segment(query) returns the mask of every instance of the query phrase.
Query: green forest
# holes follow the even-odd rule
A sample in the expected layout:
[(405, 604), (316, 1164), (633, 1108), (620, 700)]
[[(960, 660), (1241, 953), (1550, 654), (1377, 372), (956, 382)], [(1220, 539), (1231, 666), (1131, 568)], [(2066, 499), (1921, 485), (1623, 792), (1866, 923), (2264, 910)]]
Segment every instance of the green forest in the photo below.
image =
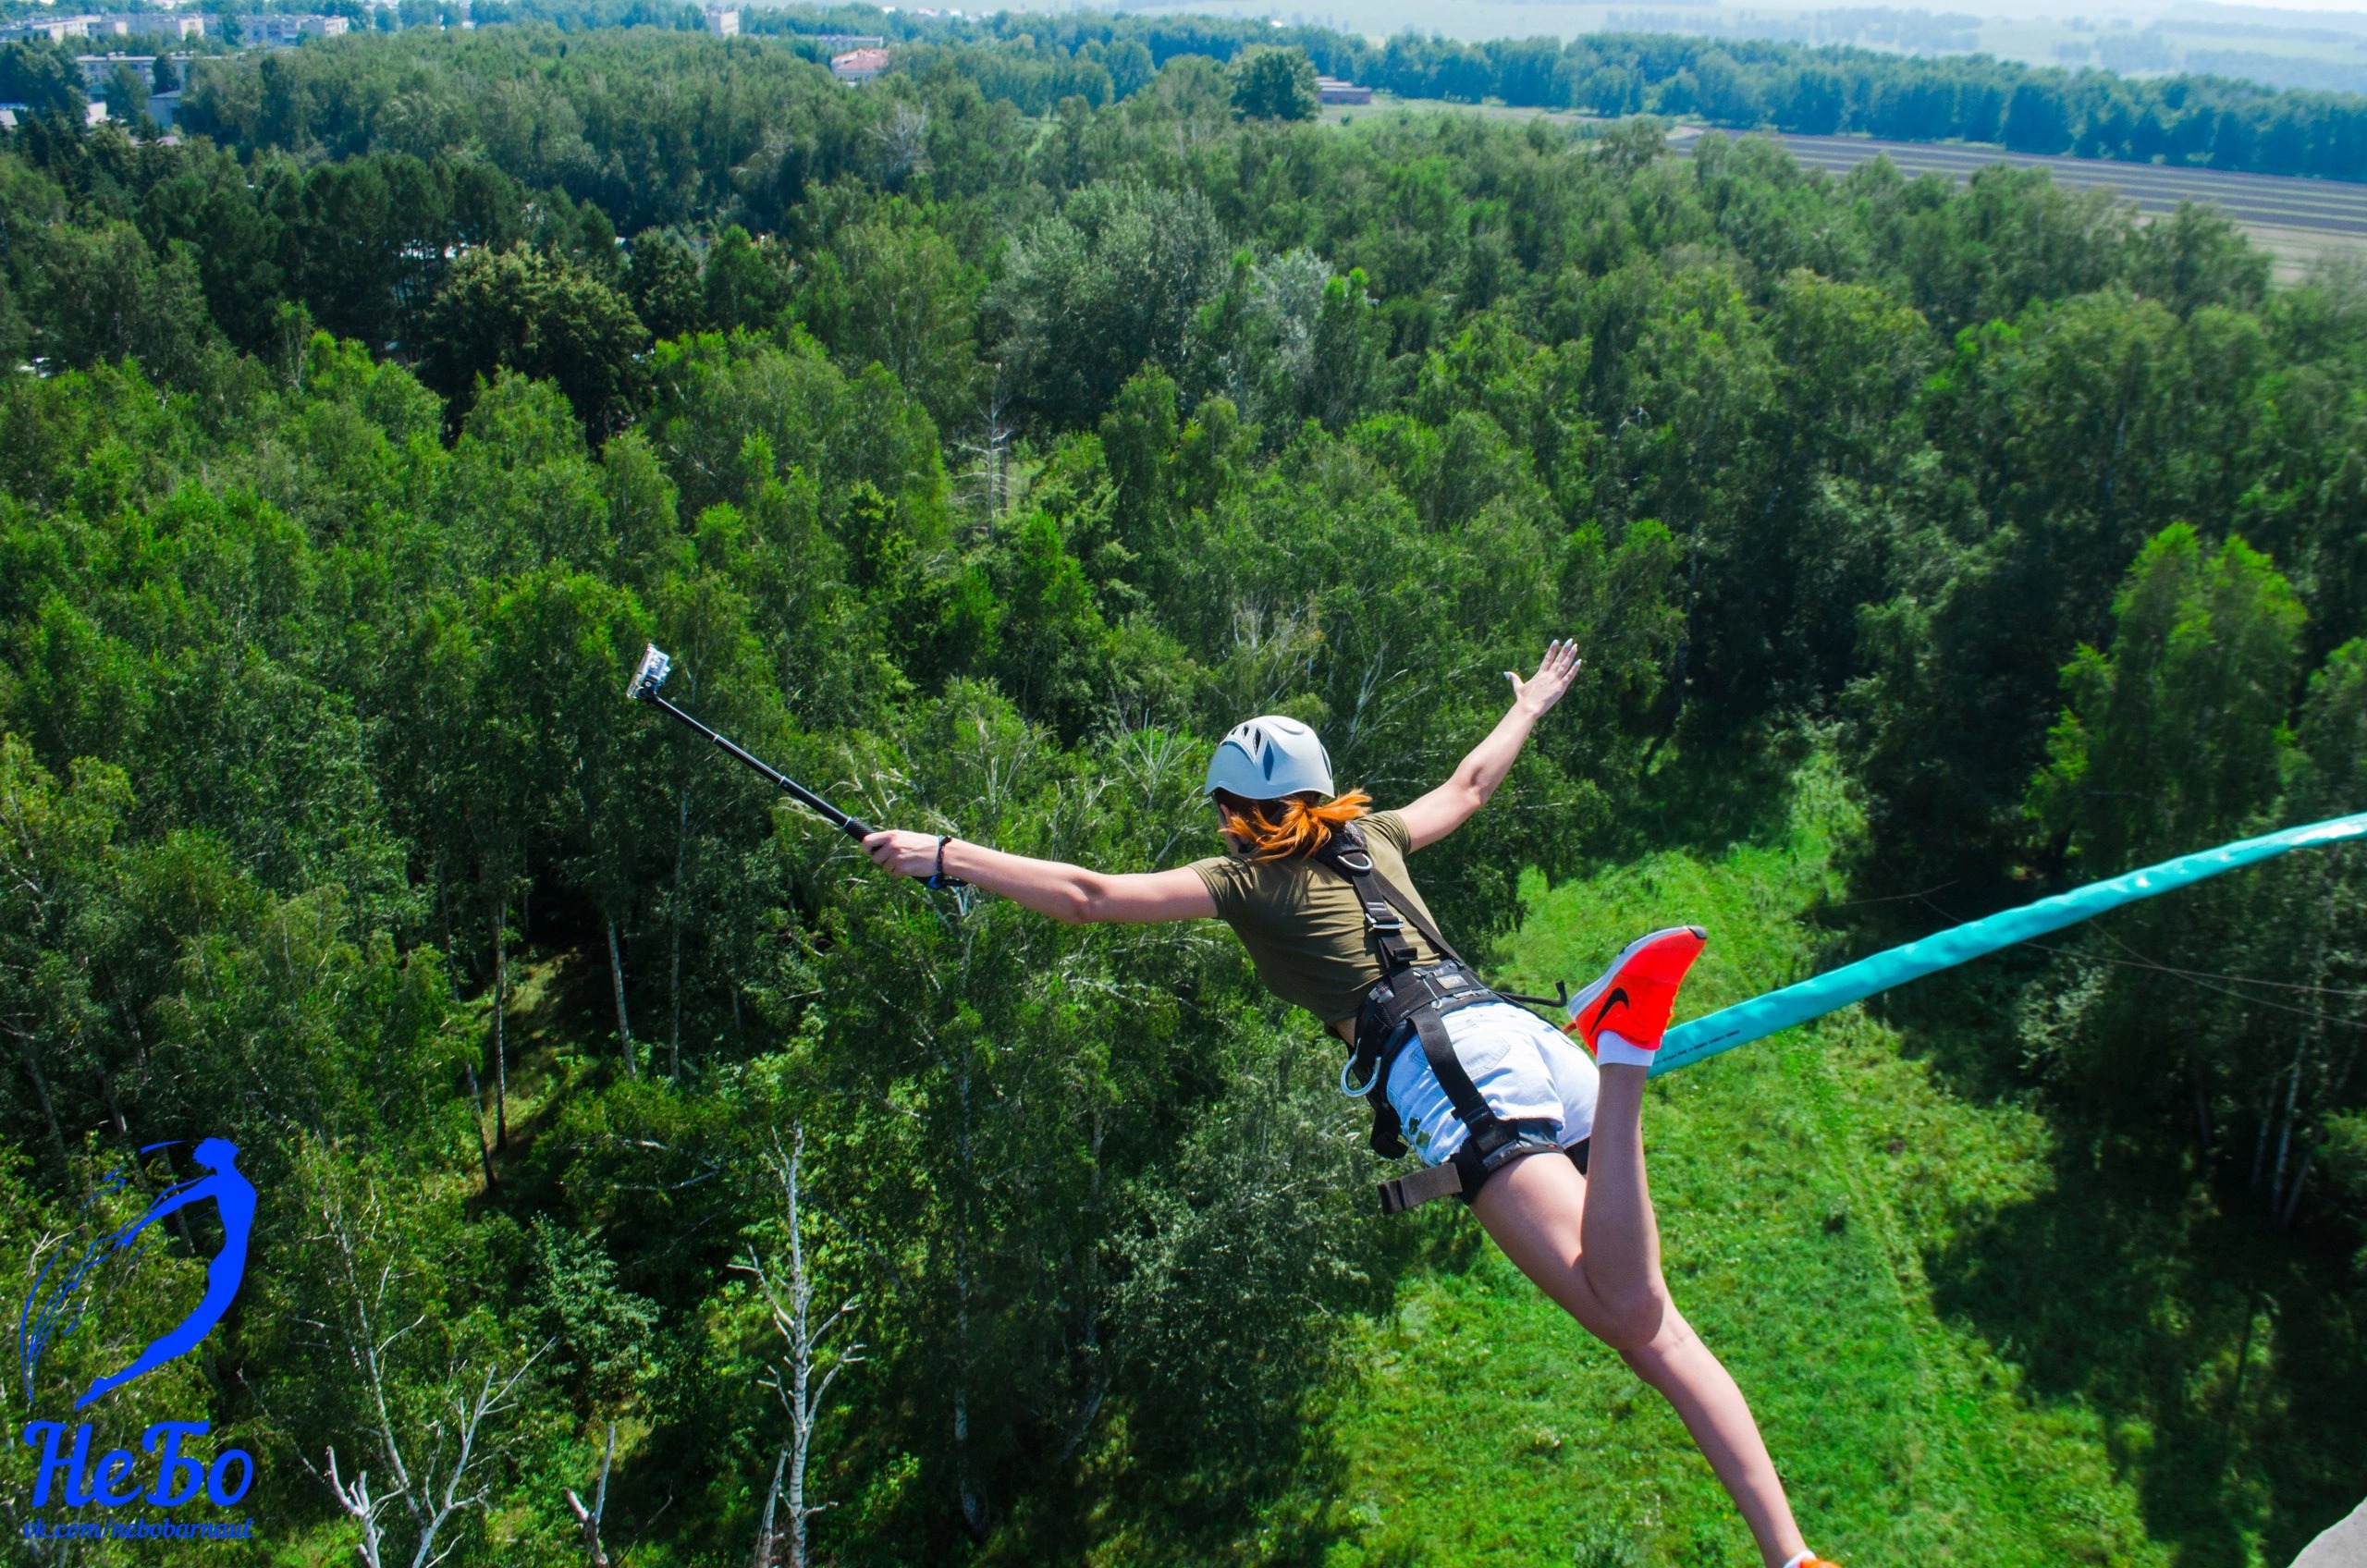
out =
[[(855, 36), (882, 36), (897, 45), (897, 73), (959, 76), (1040, 117), (1073, 95), (1096, 110), (1140, 91), (1171, 60), (1195, 55), (1228, 64), (1245, 50), (1279, 46), (1303, 52), (1318, 70), (1405, 97), (1621, 116), (1685, 116), (1725, 129), (2000, 144), (2017, 152), (2348, 180), (2367, 179), (2367, 101), (2353, 93), (2277, 89), (2224, 76), (2185, 74), (2138, 79), (2098, 68), (2036, 67), (1983, 55), (1913, 55), (1867, 48), (1637, 33), (1466, 42), (1407, 33), (1379, 41), (1325, 28), (1169, 14), (1009, 13), (964, 20), (933, 13), (848, 5), (752, 8), (740, 13), (744, 33), (820, 63)], [(425, 153), (447, 144), (418, 141), (453, 129), (443, 120), (391, 137), (374, 123), (380, 104), (348, 76), (356, 67), (338, 51), (304, 51), (260, 68), (247, 62), (216, 79), (215, 62), (236, 43), (236, 21), (215, 18), (213, 34), (194, 41), (149, 40), (150, 46), (202, 56), (190, 72), (193, 96), (214, 82), (219, 93), (191, 123), (219, 140), (302, 153), (316, 143), (341, 153), (386, 143)], [(337, 12), (380, 30), (510, 24), (557, 28), (572, 35), (623, 27), (705, 32), (700, 7), (634, 0), (416, 0), (372, 9), (354, 0), (270, 0), (257, 8)], [(0, 99), (74, 119), (87, 93), (68, 45), (0, 44)], [(144, 83), (129, 77), (100, 92), (127, 122), (145, 112)], [(1891, 13), (1901, 26), (1931, 25), (1928, 12)], [(0, 0), (0, 13), (31, 8), (30, 0)]]
[[(18, 1436), (187, 1314), (220, 1242), (210, 1208), (159, 1230), (149, 1266), (15, 1366), (3, 1499), (12, 1561), (412, 1564), (1543, 1564), (1717, 1568), (1756, 1561), (1680, 1428), (1566, 1319), (1540, 1319), (1459, 1207), (1383, 1223), (1335, 1044), (1274, 1001), (1215, 925), (1076, 926), (878, 874), (852, 842), (623, 694), (645, 643), (674, 655), (668, 695), (865, 819), (1127, 872), (1218, 852), (1199, 782), (1215, 738), (1257, 711), (1315, 724), (1342, 778), (1396, 806), (1446, 776), (1551, 637), (1576, 637), (1588, 665), (1491, 807), (1415, 867), (1443, 925), (1508, 982), (1580, 981), (1651, 924), (1711, 927), (1695, 1012), (1951, 924), (2248, 833), (2367, 809), (2367, 272), (2330, 267), (2292, 287), (2214, 209), (2155, 218), (2000, 165), (1962, 186), (1872, 162), (1836, 180), (1760, 139), (1711, 133), (1678, 161), (1650, 117), (1582, 128), (1455, 114), (1294, 119), (1322, 49), (1150, 48), (1143, 22), (1007, 18), (1022, 43), (925, 43), (858, 90), (791, 41), (533, 21), (399, 32), (203, 61), (174, 142), (41, 114), (0, 146), (0, 1269), (27, 1301), (78, 1233), (131, 1222), (208, 1136), (230, 1140), (260, 1196), (243, 1293), (205, 1344), (92, 1408), (92, 1457), (175, 1421), (253, 1457), (238, 1542), (35, 1539), (38, 1448)], [(2298, 855), (2023, 948), (1666, 1080), (1647, 1104), (1674, 1288), (1757, 1402), (1818, 1550), (1847, 1563), (2279, 1564), (2359, 1501), (2367, 1438), (2367, 854)]]

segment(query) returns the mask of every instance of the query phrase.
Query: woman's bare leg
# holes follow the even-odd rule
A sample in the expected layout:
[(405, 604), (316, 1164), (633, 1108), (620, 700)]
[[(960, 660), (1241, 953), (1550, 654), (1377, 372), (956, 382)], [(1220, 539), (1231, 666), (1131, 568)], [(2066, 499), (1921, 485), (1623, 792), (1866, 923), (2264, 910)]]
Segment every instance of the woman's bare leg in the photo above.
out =
[(1599, 1086), (1584, 1203), (1582, 1267), (1600, 1298), (1615, 1309), (1655, 1327), (1668, 1299), (1662, 1273), (1656, 1217), (1650, 1204), (1640, 1132), (1641, 1103), (1648, 1070), (1634, 1066), (1609, 1066), (1599, 1069)]
[(1566, 1160), (1539, 1157), (1519, 1160), (1490, 1180), (1474, 1203), (1478, 1218), (1510, 1260), (1670, 1402), (1737, 1507), (1770, 1567), (1779, 1568), (1806, 1548), (1762, 1439), (1737, 1386), (1674, 1306), (1660, 1273), (1657, 1230), (1645, 1181), (1639, 1126), (1643, 1068), (1604, 1067), (1590, 1147), (1590, 1181)]

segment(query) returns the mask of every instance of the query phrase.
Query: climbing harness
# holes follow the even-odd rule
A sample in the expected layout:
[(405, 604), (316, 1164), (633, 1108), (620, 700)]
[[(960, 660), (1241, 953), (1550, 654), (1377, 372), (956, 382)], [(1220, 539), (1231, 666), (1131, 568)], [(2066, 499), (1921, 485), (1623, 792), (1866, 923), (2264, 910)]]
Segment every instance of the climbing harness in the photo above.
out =
[[(1499, 1000), (1544, 1005), (1553, 999), (1502, 994), (1485, 986), (1413, 900), (1378, 869), (1355, 824), (1343, 824), (1314, 858), (1349, 881), (1362, 908), (1367, 936), (1384, 975), (1368, 992), (1357, 1018), (1355, 1049), (1342, 1074), (1343, 1092), (1364, 1095), (1374, 1111), (1369, 1145), (1381, 1158), (1397, 1158), (1407, 1153), (1400, 1118), (1386, 1096), (1388, 1074), (1400, 1052), (1417, 1043), (1467, 1134), (1447, 1161), (1379, 1184), (1382, 1213), (1396, 1214), (1449, 1194), (1469, 1202), (1494, 1170), (1530, 1155), (1560, 1152), (1553, 1122), (1502, 1120), (1493, 1113), (1458, 1058), (1443, 1021), (1446, 1015), (1470, 1006)], [(1442, 962), (1424, 965), (1405, 934), (1409, 923)]]

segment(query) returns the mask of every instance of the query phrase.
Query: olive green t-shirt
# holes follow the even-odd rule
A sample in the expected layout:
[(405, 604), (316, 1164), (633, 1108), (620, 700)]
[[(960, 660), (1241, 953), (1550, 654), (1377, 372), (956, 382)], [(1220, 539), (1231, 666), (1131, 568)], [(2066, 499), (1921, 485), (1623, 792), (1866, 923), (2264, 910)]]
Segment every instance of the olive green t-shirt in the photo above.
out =
[[(1381, 976), (1380, 966), (1368, 940), (1362, 907), (1350, 883), (1339, 873), (1307, 857), (1259, 861), (1240, 853), (1192, 863), (1215, 903), (1217, 913), (1241, 937), (1263, 983), (1284, 1001), (1307, 1010), (1327, 1023), (1356, 1015), (1368, 987)], [(1400, 813), (1385, 812), (1359, 820), (1375, 867), (1429, 916), (1404, 866), (1410, 840)], [(1425, 963), (1441, 958), (1408, 923), (1404, 934)]]

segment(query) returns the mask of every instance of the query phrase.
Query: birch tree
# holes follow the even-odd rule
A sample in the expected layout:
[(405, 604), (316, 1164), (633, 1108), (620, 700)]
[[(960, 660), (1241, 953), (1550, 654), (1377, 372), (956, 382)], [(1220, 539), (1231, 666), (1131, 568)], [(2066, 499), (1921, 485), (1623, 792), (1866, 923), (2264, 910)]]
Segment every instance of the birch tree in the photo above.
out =
[(430, 1568), (472, 1549), (474, 1524), (493, 1507), (514, 1439), (512, 1417), (539, 1389), (533, 1377), (550, 1344), (526, 1350), (509, 1342), (488, 1313), (452, 1300), (445, 1279), (456, 1210), (423, 1202), (406, 1209), (382, 1180), (341, 1152), (310, 1140), (299, 1155), (297, 1176), (310, 1229), (275, 1268), (295, 1272), (297, 1359), (310, 1373), (256, 1391), (268, 1411), (292, 1419), (300, 1464), (327, 1492), (356, 1531), (356, 1561), (364, 1568)]
[(773, 1390), (790, 1419), (791, 1434), (777, 1464), (753, 1560), (755, 1568), (776, 1568), (783, 1562), (779, 1520), (785, 1524), (787, 1568), (808, 1568), (807, 1522), (830, 1505), (808, 1501), (805, 1486), (818, 1418), (831, 1387), (844, 1368), (861, 1362), (865, 1346), (840, 1331), (850, 1329), (859, 1299), (850, 1296), (816, 1318), (814, 1303), (816, 1286), (807, 1264), (801, 1203), (801, 1171), (805, 1133), (800, 1124), (785, 1145), (777, 1128), (761, 1157), (767, 1173), (779, 1189), (781, 1245), (767, 1252), (751, 1245), (734, 1269), (750, 1276), (765, 1304), (779, 1344), (777, 1357), (767, 1361), (763, 1383)]

